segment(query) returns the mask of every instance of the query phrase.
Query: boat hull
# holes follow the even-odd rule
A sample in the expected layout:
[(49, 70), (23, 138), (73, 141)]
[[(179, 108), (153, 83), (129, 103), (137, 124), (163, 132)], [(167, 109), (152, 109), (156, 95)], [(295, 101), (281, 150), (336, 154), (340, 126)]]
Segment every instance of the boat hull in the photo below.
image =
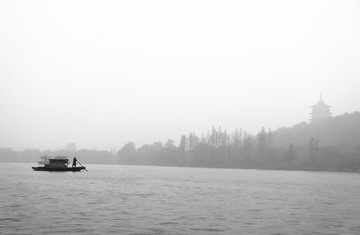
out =
[(75, 172), (83, 170), (87, 170), (86, 169), (85, 167), (43, 167), (39, 166), (41, 167), (33, 167), (31, 168), (35, 171), (54, 171), (58, 172), (62, 171), (60, 172), (68, 171)]

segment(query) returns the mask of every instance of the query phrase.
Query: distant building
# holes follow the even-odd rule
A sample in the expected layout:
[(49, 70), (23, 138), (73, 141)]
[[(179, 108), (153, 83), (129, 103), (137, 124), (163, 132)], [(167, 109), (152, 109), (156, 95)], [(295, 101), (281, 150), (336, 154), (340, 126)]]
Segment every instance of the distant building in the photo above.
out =
[(324, 103), (322, 97), (322, 93), (320, 96), (320, 100), (315, 105), (311, 106), (312, 110), (311, 115), (311, 119), (310, 121), (312, 122), (322, 120), (331, 117), (331, 115), (330, 108), (332, 107)]

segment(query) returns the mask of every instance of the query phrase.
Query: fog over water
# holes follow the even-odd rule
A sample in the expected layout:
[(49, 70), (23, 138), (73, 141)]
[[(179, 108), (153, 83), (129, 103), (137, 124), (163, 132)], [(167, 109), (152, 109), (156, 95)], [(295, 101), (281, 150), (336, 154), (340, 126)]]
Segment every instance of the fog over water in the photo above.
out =
[(129, 141), (134, 141), (137, 146), (171, 138), (178, 142), (180, 135), (192, 131), (204, 133), (213, 126), (219, 125), (229, 130), (241, 127), (255, 134), (263, 127), (275, 129), (281, 126), (290, 126), (309, 119), (310, 106), (317, 102), (321, 91), (325, 102), (332, 106), (333, 116), (359, 110), (360, 46), (360, 3), (356, 1), (183, 1), (176, 2), (162, 1), (14, 1), (2, 0), (0, 7), (0, 147), (52, 149), (62, 148), (71, 142), (75, 142), (78, 148), (118, 149)]

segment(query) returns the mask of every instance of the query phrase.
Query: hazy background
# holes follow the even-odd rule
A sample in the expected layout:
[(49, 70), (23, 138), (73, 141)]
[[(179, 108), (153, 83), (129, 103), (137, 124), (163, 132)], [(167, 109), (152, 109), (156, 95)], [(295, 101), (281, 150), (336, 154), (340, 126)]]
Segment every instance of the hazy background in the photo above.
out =
[(205, 132), (214, 125), (228, 129), (243, 128), (254, 134), (263, 127), (275, 129), (281, 126), (290, 126), (309, 119), (310, 106), (317, 102), (322, 90), (325, 102), (333, 107), (332, 112), (336, 115), (359, 110), (360, 58), (360, 3), (356, 1), (134, 1), (12, 1), (1, 0), (0, 5), (0, 147), (53, 149), (65, 147), (69, 142), (75, 142), (78, 148), (93, 148), (102, 149), (119, 148), (130, 140), (139, 145), (156, 141), (165, 141), (170, 138), (179, 141), (180, 135), (193, 131), (200, 133)]

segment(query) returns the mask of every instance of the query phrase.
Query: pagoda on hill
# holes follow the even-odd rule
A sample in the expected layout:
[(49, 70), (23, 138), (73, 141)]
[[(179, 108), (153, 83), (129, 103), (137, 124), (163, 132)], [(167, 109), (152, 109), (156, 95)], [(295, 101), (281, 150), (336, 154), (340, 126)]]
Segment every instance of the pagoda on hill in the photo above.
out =
[(311, 106), (312, 110), (311, 115), (311, 122), (313, 122), (332, 117), (331, 116), (330, 108), (332, 107), (324, 103), (322, 97), (322, 93), (320, 96), (320, 100), (315, 105)]

